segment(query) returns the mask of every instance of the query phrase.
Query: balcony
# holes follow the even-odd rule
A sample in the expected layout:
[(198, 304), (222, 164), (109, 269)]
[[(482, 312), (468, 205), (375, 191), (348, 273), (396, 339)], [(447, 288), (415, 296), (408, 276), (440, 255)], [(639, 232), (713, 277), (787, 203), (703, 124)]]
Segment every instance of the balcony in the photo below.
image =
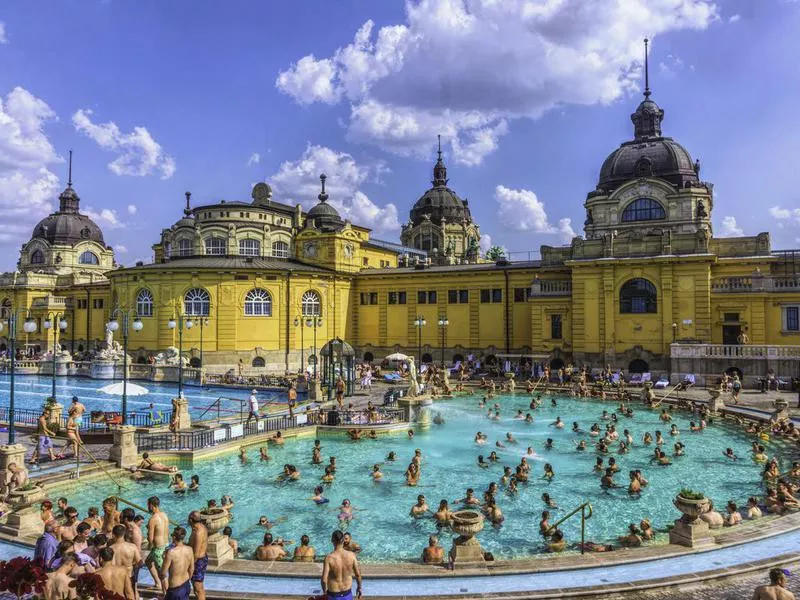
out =
[(712, 344), (688, 344), (672, 343), (670, 352), (672, 359), (723, 359), (728, 361), (737, 360), (783, 360), (800, 361), (800, 346), (776, 345), (734, 345)]
[(729, 277), (723, 277), (712, 279), (711, 286), (711, 291), (715, 293), (750, 293), (800, 291), (800, 277), (776, 277), (752, 275), (753, 276)]
[(571, 296), (572, 292), (572, 283), (570, 279), (559, 280), (536, 279), (532, 285), (531, 292), (531, 297), (536, 297)]
[(47, 296), (32, 299), (31, 309), (36, 310), (49, 310), (62, 311), (72, 309), (73, 307), (72, 299), (60, 296)]

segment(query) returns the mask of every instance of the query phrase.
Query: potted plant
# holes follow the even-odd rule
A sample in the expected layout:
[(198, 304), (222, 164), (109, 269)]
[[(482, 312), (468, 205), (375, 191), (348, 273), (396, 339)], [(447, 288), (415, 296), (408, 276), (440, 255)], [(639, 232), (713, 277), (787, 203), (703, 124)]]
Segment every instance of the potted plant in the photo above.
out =
[(19, 599), (31, 593), (43, 594), (45, 584), (47, 580), (47, 573), (38, 563), (27, 557), (15, 557), (8, 561), (0, 561), (0, 591), (8, 591)]
[(696, 521), (700, 515), (709, 510), (709, 501), (703, 493), (687, 488), (682, 488), (672, 503), (683, 515), (682, 519), (688, 523)]
[(23, 485), (9, 492), (9, 496), (10, 504), (17, 506), (24, 506), (33, 504), (43, 499), (46, 495), (45, 489), (41, 486), (29, 480)]

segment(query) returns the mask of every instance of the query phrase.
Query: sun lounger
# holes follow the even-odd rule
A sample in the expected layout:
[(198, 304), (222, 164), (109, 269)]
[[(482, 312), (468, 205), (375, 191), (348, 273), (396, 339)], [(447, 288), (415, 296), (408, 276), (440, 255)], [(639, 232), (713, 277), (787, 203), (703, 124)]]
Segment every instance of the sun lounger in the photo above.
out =
[(648, 372), (647, 373), (643, 373), (641, 376), (641, 382), (642, 384), (651, 382), (651, 374), (652, 373)]
[(642, 382), (642, 374), (637, 373), (630, 375), (630, 378), (629, 383), (632, 385), (640, 385)]
[(665, 375), (660, 377), (658, 381), (655, 382), (654, 387), (656, 389), (666, 389), (669, 385), (669, 379)]

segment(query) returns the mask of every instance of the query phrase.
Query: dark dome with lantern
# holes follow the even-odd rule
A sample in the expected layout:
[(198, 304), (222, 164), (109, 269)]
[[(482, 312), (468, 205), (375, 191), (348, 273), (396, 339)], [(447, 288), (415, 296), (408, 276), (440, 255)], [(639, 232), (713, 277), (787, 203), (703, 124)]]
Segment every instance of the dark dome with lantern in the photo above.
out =
[(41, 220), (33, 230), (32, 239), (43, 239), (51, 244), (72, 245), (82, 241), (93, 241), (105, 245), (102, 231), (99, 226), (86, 215), (79, 213), (79, 197), (72, 186), (70, 164), (70, 176), (67, 187), (59, 196), (59, 210)]
[(647, 63), (645, 58), (645, 84), (644, 99), (631, 116), (634, 127), (634, 139), (623, 143), (607, 157), (601, 168), (597, 190), (608, 194), (628, 181), (642, 177), (653, 177), (662, 179), (681, 189), (698, 183), (699, 163), (694, 162), (686, 149), (671, 138), (662, 136), (661, 124), (665, 113), (650, 97)]
[(320, 175), (321, 187), (321, 191), (318, 196), (319, 202), (307, 212), (306, 226), (310, 225), (322, 231), (329, 232), (338, 231), (344, 226), (344, 222), (335, 207), (328, 203), (329, 196), (325, 190), (325, 182), (327, 177), (324, 173)]
[(410, 212), (410, 220), (415, 226), (422, 222), (426, 216), (433, 222), (440, 226), (443, 218), (448, 222), (459, 222), (466, 221), (471, 222), (471, 214), (466, 200), (462, 200), (455, 192), (447, 186), (448, 181), (446, 167), (443, 162), (441, 148), (439, 146), (438, 159), (434, 167), (433, 174), (432, 187), (425, 192), (416, 202)]

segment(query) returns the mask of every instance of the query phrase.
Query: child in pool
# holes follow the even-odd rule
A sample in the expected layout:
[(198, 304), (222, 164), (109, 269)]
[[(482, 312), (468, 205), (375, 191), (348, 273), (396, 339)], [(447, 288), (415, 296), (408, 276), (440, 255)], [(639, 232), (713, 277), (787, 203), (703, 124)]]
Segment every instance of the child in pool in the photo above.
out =
[(200, 482), (199, 477), (196, 473), (191, 476), (191, 482), (189, 486), (189, 491), (199, 491), (200, 487)]

